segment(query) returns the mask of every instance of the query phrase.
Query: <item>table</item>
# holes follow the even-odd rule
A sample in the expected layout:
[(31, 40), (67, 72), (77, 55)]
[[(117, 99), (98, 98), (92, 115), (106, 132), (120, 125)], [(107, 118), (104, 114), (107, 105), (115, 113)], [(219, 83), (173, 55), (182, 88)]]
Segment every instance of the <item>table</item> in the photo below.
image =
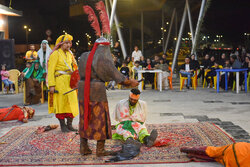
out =
[(245, 92), (247, 92), (247, 71), (248, 69), (246, 68), (244, 69), (218, 69), (216, 70), (217, 76), (217, 93), (219, 93), (219, 84), (220, 72), (225, 72), (225, 90), (229, 89), (228, 88), (228, 75), (226, 75), (230, 72), (236, 72), (236, 93), (239, 93), (239, 72), (244, 72), (245, 86)]
[[(138, 70), (138, 80), (141, 80), (142, 78), (142, 73), (159, 73), (159, 81), (158, 81), (160, 89), (159, 87), (159, 91), (162, 91), (162, 70)], [(141, 92), (142, 90), (142, 82), (140, 82), (138, 88)]]

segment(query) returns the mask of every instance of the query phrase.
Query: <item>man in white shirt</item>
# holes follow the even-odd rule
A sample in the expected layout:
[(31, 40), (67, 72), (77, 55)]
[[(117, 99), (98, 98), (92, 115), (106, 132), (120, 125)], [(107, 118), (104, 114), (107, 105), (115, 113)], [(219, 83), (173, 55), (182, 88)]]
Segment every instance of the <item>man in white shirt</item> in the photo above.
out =
[(194, 74), (194, 68), (192, 64), (190, 64), (190, 59), (191, 58), (187, 57), (185, 59), (185, 64), (181, 65), (180, 70), (181, 75), (183, 76), (187, 76), (188, 78), (187, 88), (189, 89), (190, 85), (191, 78)]
[(138, 48), (138, 46), (136, 46), (135, 45), (134, 50), (132, 53), (132, 60), (133, 62), (138, 61), (140, 61), (140, 58), (143, 56), (142, 53)]

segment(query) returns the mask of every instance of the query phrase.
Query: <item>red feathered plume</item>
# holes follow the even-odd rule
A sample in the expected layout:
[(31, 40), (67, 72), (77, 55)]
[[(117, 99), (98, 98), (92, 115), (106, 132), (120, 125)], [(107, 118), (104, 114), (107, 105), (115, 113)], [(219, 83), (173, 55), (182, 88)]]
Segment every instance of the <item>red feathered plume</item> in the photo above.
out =
[(102, 32), (108, 34), (110, 34), (110, 28), (109, 21), (105, 6), (103, 2), (104, 1), (98, 1), (100, 2), (96, 3), (96, 10), (100, 11), (99, 12), (100, 18), (102, 25)]
[(84, 13), (85, 12), (88, 16), (88, 20), (91, 24), (91, 27), (95, 30), (96, 36), (101, 36), (101, 32), (99, 23), (94, 11), (90, 6), (87, 5), (83, 6)]

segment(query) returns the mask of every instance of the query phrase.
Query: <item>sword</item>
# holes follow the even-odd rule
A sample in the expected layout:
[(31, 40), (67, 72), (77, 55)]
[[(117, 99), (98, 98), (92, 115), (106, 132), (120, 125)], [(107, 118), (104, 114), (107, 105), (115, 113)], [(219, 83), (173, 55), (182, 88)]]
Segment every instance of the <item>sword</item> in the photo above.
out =
[[(64, 93), (63, 95), (65, 95), (78, 89), (79, 88), (75, 88), (71, 90)], [(137, 82), (141, 82), (145, 80), (143, 77), (142, 79)], [(106, 88), (107, 90), (109, 89), (107, 88)]]
[(63, 95), (65, 95), (78, 89), (79, 88), (75, 88), (69, 91), (64, 93)]

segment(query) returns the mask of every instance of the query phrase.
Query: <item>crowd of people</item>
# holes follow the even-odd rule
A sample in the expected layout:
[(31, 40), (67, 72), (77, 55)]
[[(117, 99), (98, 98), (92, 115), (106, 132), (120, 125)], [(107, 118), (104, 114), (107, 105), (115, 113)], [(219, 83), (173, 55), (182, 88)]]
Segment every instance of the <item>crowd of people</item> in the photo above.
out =
[[(213, 56), (209, 56), (207, 53), (203, 59), (202, 60), (200, 65), (198, 61), (197, 61), (192, 58), (190, 64), (193, 64), (192, 65), (194, 69), (195, 70), (199, 71), (198, 78), (202, 78), (202, 83), (205, 81), (207, 83), (207, 87), (209, 88), (214, 86), (214, 82), (213, 77), (217, 76), (216, 75), (216, 69), (242, 69), (240, 68), (248, 69), (248, 73), (249, 72), (250, 66), (250, 55), (245, 52), (239, 52), (238, 50), (234, 52), (233, 52), (229, 55), (224, 54), (226, 53), (222, 53), (220, 58), (217, 59)], [(228, 76), (228, 89), (231, 89), (233, 86), (233, 84), (236, 79), (236, 77), (234, 73), (229, 73)], [(222, 72), (220, 76), (220, 87), (224, 89), (225, 89), (225, 73)], [(244, 90), (244, 85), (243, 87), (244, 79), (244, 74), (240, 72), (240, 78), (239, 85), (241, 86), (241, 90)]]
[[(163, 71), (162, 76), (162, 81), (164, 89), (169, 89), (168, 75), (169, 77), (170, 75), (169, 62), (167, 61), (167, 57), (164, 53), (162, 56), (156, 55), (154, 55), (154, 59), (152, 60), (149, 58), (145, 59), (142, 53), (137, 46), (134, 47), (134, 51), (132, 52), (132, 56), (127, 56), (124, 61), (122, 56), (121, 51), (119, 48), (119, 44), (117, 41), (113, 50), (112, 56), (113, 56), (114, 63), (116, 67), (125, 77), (129, 78), (138, 79), (138, 71), (141, 70), (154, 70), (158, 69)], [(144, 81), (144, 85), (143, 89), (146, 89), (146, 84), (151, 84), (153, 90), (156, 86), (154, 81), (155, 79), (155, 74), (153, 73), (144, 73), (143, 75)], [(115, 81), (114, 83), (113, 81), (109, 83), (108, 88), (115, 89), (114, 87), (115, 85)]]
[[(46, 84), (42, 87), (41, 83), (45, 81), (45, 79), (47, 71), (47, 64), (48, 58), (52, 51), (49, 45), (47, 40), (43, 40), (41, 43), (41, 48), (37, 51), (35, 51), (35, 47), (34, 45), (30, 45), (29, 49), (26, 53), (24, 57), (26, 63), (26, 67), (22, 71), (19, 77), (19, 81), (24, 83), (25, 89), (25, 105), (36, 104), (40, 102), (40, 98), (42, 97), (42, 93), (44, 94), (46, 99), (47, 95), (46, 91), (47, 89)], [(6, 68), (6, 64), (2, 64), (1, 77), (2, 81), (4, 85), (3, 93), (6, 94), (9, 89), (10, 94), (11, 93), (15, 93), (14, 83), (9, 78), (9, 73), (7, 69)]]

